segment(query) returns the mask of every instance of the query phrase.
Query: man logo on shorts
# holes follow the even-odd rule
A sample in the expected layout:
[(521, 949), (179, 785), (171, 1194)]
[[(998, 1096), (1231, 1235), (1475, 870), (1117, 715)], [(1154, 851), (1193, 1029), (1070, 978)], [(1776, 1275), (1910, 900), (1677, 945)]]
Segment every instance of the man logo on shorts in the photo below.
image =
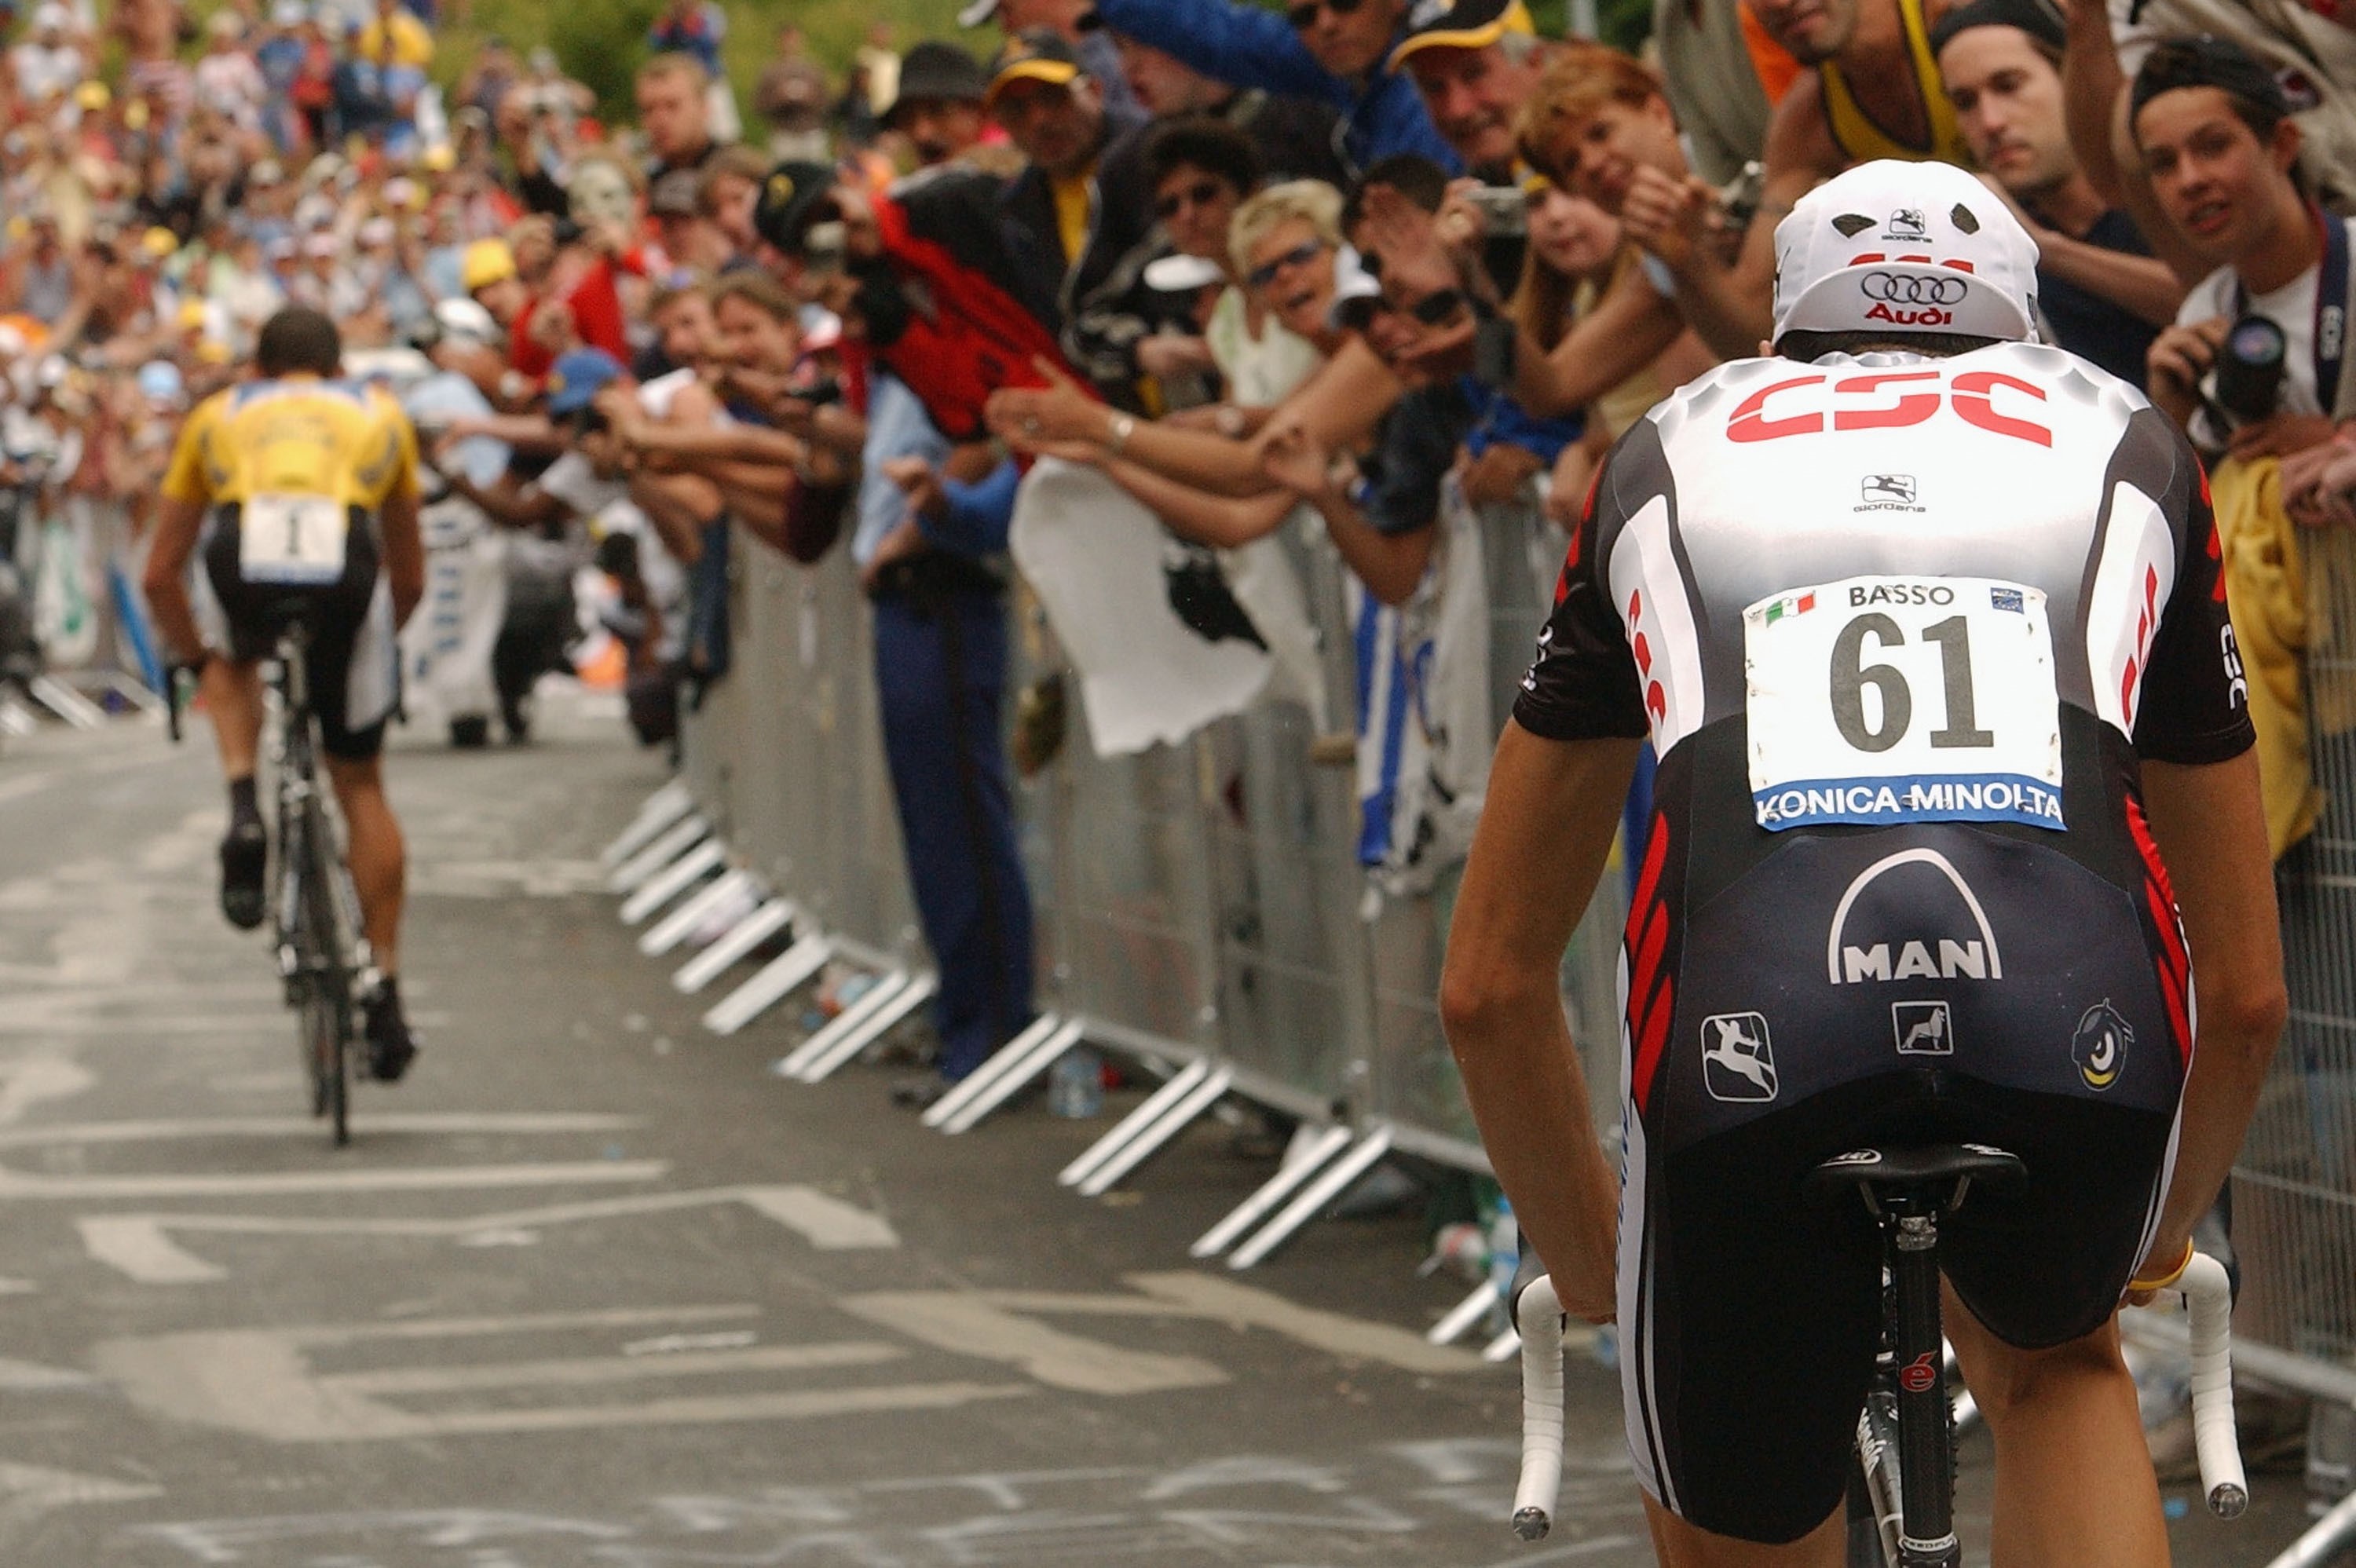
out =
[(2072, 1044), (2072, 1057), (2086, 1086), (2097, 1092), (2105, 1091), (2117, 1082), (2135, 1034), (2126, 1019), (2105, 1000), (2086, 1010), (2076, 1027)]
[(1729, 1103), (1764, 1103), (1775, 1100), (1779, 1087), (1767, 1022), (1759, 1012), (1708, 1016), (1702, 1024), (1705, 1084), (1712, 1098)]

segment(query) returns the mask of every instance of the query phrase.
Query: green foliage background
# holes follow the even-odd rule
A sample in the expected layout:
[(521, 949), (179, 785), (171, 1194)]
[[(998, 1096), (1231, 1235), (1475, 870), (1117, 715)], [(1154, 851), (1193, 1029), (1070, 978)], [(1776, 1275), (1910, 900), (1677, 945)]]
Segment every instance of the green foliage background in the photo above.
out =
[[(448, 86), (455, 83), (486, 35), (498, 34), (521, 49), (544, 42), (554, 48), (569, 72), (596, 91), (608, 114), (627, 117), (632, 74), (644, 57), (645, 34), (663, 0), (444, 0), (444, 19), (437, 28), (436, 75)], [(724, 55), (741, 101), (748, 100), (752, 83), (773, 49), (776, 30), (788, 18), (804, 27), (818, 56), (839, 73), (878, 18), (888, 21), (897, 48), (928, 37), (956, 39), (979, 53), (997, 43), (994, 27), (962, 34), (953, 19), (963, 0), (723, 0), (731, 20)], [(1649, 32), (1651, 0), (1596, 0), (1605, 40), (1633, 49)], [(1531, 0), (1542, 31), (1551, 36), (1561, 33), (1568, 0)]]

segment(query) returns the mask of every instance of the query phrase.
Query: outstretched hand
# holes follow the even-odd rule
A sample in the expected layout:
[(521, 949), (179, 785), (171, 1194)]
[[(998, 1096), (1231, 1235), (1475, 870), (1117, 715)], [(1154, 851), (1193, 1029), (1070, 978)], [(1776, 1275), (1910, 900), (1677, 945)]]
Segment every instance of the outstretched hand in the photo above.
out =
[(1047, 385), (1037, 389), (1003, 389), (991, 395), (984, 414), (993, 434), (1019, 451), (1036, 453), (1048, 443), (1101, 443), (1108, 438), (1108, 411), (1071, 376), (1044, 357), (1036, 357), (1032, 363)]

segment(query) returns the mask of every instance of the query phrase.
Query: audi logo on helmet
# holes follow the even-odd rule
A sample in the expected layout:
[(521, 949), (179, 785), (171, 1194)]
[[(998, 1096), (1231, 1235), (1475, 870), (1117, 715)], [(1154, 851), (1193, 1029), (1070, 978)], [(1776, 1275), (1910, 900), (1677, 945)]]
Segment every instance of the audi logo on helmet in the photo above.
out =
[(1961, 303), (1970, 291), (1967, 280), (1957, 276), (1934, 276), (1873, 272), (1863, 276), (1858, 286), (1866, 298), (1881, 303), (1922, 305), (1950, 305)]

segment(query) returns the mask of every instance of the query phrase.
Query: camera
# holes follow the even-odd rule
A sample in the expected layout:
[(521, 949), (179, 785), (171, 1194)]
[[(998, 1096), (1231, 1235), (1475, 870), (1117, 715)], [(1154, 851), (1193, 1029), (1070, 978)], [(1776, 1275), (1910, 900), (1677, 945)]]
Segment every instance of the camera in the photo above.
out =
[(1754, 160), (1745, 164), (1738, 175), (1715, 192), (1715, 206), (1726, 229), (1736, 232), (1746, 230), (1758, 211), (1763, 197), (1764, 180), (1763, 164)]
[(1482, 186), (1464, 191), (1464, 199), (1482, 218), (1487, 237), (1494, 239), (1525, 238), (1528, 231), (1528, 197), (1519, 186)]
[(2265, 420), (2276, 412), (2286, 360), (2286, 337), (2278, 324), (2262, 315), (2245, 315), (2231, 325), (2220, 348), (2214, 365), (2214, 400), (2220, 409), (2238, 422), (2248, 423)]

